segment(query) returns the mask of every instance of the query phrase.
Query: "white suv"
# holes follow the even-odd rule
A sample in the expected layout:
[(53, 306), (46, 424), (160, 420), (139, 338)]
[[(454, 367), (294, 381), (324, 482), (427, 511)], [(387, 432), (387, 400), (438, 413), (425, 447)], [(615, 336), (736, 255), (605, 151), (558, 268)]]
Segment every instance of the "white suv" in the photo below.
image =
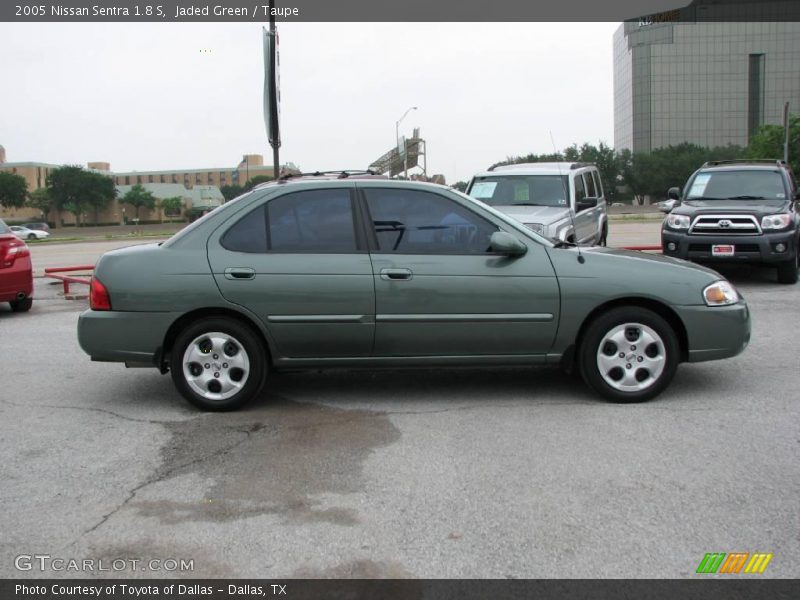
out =
[(472, 197), (494, 207), (518, 220), (541, 235), (558, 240), (591, 245), (606, 245), (608, 230), (607, 206), (598, 170), (594, 164), (573, 162), (554, 162), (550, 163), (525, 163), (503, 166), (476, 174), (469, 183), (466, 193)]

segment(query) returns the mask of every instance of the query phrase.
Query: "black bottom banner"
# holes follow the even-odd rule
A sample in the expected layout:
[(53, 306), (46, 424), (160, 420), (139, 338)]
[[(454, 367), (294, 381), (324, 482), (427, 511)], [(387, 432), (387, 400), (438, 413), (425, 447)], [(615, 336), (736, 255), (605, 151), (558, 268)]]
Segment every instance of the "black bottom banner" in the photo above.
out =
[(341, 600), (399, 600), (542, 599), (633, 599), (638, 600), (663, 599), (795, 599), (800, 598), (800, 580), (740, 579), (716, 579), (700, 580), (563, 580), (551, 579), (529, 580), (390, 580), (351, 579), (347, 580), (140, 580), (100, 579), (0, 580), (0, 599), (57, 600), (83, 600), (87, 599), (116, 600), (144, 599), (185, 600), (189, 599), (230, 600), (267, 598)]

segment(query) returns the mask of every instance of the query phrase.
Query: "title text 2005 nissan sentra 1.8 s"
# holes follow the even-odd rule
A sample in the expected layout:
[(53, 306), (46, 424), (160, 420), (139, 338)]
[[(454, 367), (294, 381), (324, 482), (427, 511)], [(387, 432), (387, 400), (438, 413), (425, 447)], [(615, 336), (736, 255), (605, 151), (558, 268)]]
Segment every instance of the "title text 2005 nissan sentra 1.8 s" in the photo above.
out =
[(633, 402), (651, 399), (667, 387), (680, 363), (720, 359), (740, 354), (750, 339), (749, 309), (732, 285), (714, 271), (676, 259), (608, 248), (581, 248), (550, 240), (488, 206), (443, 186), (344, 173), (290, 178), (266, 184), (218, 208), (163, 243), (130, 247), (106, 253), (97, 263), (90, 293), (90, 309), (81, 314), (78, 326), (79, 345), (94, 359), (169, 370), (177, 389), (193, 404), (205, 410), (231, 410), (260, 394), (272, 370), (336, 367), (422, 367), (553, 364), (577, 368), (588, 385), (612, 401)]

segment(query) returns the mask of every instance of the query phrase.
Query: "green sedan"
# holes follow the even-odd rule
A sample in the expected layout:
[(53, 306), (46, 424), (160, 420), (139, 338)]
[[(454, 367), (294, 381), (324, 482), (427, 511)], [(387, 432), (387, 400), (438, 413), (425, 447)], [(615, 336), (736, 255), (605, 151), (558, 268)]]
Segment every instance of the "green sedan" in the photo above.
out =
[(96, 265), (90, 293), (90, 309), (81, 314), (78, 325), (79, 344), (93, 360), (153, 367), (172, 375), (175, 386), (188, 401), (204, 410), (233, 410), (259, 394), (273, 371), (284, 369), (426, 367), (552, 364), (577, 371), (592, 389), (614, 402), (637, 402), (653, 398), (668, 386), (681, 361), (696, 362), (732, 357), (745, 350), (750, 334), (749, 308), (734, 288), (715, 271), (673, 258), (605, 248), (581, 248), (542, 237), (520, 223), (486, 205), (446, 187), (345, 173), (288, 178), (263, 185), (211, 212), (161, 244), (140, 245), (105, 253)]

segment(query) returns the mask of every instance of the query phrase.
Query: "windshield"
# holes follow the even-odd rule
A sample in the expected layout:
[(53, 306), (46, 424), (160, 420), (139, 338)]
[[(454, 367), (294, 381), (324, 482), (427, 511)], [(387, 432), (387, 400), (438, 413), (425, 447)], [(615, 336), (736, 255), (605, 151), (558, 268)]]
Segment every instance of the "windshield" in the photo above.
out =
[(1, 218), (0, 221), (0, 234), (7, 234), (12, 232), (9, 228)]
[(564, 207), (568, 206), (568, 175), (497, 175), (476, 177), (469, 192), (470, 196), (492, 206), (502, 206), (525, 205)]
[(759, 170), (726, 170), (726, 171), (699, 172), (694, 179), (686, 197), (687, 200), (696, 199), (769, 199), (773, 200), (786, 198), (785, 190), (782, 178), (779, 171)]

